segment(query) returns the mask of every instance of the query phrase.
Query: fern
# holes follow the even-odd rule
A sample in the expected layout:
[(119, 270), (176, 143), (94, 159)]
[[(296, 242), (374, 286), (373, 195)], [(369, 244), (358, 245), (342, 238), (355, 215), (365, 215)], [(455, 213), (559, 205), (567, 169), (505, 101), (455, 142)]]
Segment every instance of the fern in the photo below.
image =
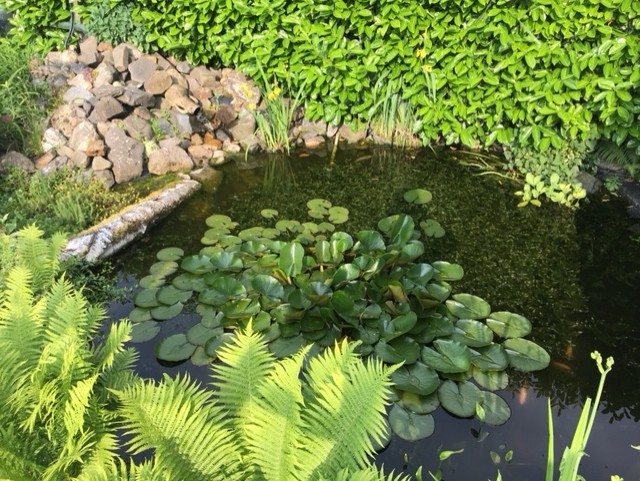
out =
[(597, 162), (603, 162), (624, 167), (630, 164), (636, 163), (638, 160), (638, 155), (633, 149), (621, 146), (614, 142), (609, 140), (600, 140), (594, 150), (590, 155)]

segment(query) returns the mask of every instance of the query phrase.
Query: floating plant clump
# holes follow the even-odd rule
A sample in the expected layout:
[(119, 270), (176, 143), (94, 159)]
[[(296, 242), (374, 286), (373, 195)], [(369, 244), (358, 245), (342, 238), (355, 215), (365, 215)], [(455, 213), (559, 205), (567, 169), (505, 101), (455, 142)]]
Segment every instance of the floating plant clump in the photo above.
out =
[[(465, 275), (461, 266), (442, 261), (423, 263), (424, 244), (422, 238), (444, 236), (444, 229), (433, 219), (420, 220), (418, 230), (412, 217), (401, 213), (380, 219), (375, 230), (362, 230), (353, 236), (335, 228), (348, 219), (349, 211), (324, 199), (314, 199), (307, 203), (310, 223), (278, 218), (277, 210), (262, 209), (262, 217), (275, 222), (274, 227), (253, 227), (242, 230), (228, 215), (214, 215), (205, 220), (208, 227), (202, 239), (203, 248), (197, 254), (187, 255), (177, 247), (162, 249), (133, 299), (135, 306), (129, 317), (134, 324), (133, 341), (148, 341), (160, 332), (159, 323), (174, 317), (187, 309), (200, 315), (200, 321), (185, 332), (171, 335), (156, 343), (156, 357), (166, 361), (190, 361), (199, 365), (215, 361), (219, 348), (229, 341), (231, 331), (252, 322), (253, 330), (263, 332), (275, 357), (289, 356), (311, 342), (317, 352), (345, 337), (359, 341), (358, 351), (363, 357), (374, 356), (389, 364), (404, 363), (392, 375), (397, 398), (388, 420), (393, 431), (404, 439), (415, 440), (429, 436), (435, 427), (431, 413), (440, 406), (455, 416), (480, 418), (485, 423), (500, 425), (510, 417), (509, 406), (492, 391), (507, 387), (509, 367), (529, 372), (547, 367), (550, 357), (543, 348), (524, 338), (531, 332), (531, 323), (523, 316), (509, 312), (493, 312), (488, 302), (472, 294), (452, 294), (452, 283)], [(408, 203), (427, 204), (431, 199), (430, 192), (417, 188), (403, 196)]]

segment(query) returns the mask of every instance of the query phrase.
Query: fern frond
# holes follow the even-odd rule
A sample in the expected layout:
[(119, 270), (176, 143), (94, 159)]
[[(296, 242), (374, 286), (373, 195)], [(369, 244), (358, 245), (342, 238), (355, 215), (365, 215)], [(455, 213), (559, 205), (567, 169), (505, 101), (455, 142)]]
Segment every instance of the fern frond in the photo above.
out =
[(122, 426), (132, 438), (128, 442), (129, 449), (135, 454), (151, 449), (155, 449), (156, 457), (161, 460), (171, 479), (242, 479), (238, 476), (239, 462), (234, 433), (229, 429), (222, 410), (213, 404), (211, 393), (200, 388), (198, 384), (190, 382), (189, 376), (173, 379), (165, 375), (163, 381), (158, 385), (151, 383), (140, 383), (119, 393), (118, 396), (122, 404), (120, 411), (123, 418)]
[(17, 232), (16, 255), (18, 265), (23, 265), (33, 272), (34, 276), (33, 283), (33, 288), (36, 292), (46, 288), (50, 285), (60, 272), (59, 256), (62, 248), (61, 244), (62, 239), (59, 235), (54, 237), (55, 241), (51, 242), (42, 238), (43, 232), (34, 225), (22, 229)]
[(109, 329), (109, 333), (103, 343), (102, 343), (93, 350), (93, 361), (99, 371), (103, 371), (112, 367), (117, 355), (125, 351), (125, 343), (131, 339), (131, 331), (132, 327), (130, 322), (127, 319), (112, 323)]
[(77, 476), (76, 481), (89, 481), (108, 480), (114, 473), (117, 475), (114, 462), (116, 458), (117, 442), (117, 438), (112, 433), (103, 433), (96, 442), (92, 452), (88, 459), (83, 463), (81, 473)]
[(410, 477), (400, 475), (394, 476), (392, 472), (388, 475), (384, 474), (383, 470), (378, 470), (373, 466), (354, 472), (344, 469), (339, 472), (336, 477), (328, 478), (321, 477), (319, 481), (410, 481)]
[(68, 442), (64, 449), (56, 459), (47, 468), (43, 474), (42, 481), (54, 481), (60, 479), (63, 473), (69, 471), (72, 466), (83, 464), (85, 458), (89, 457), (91, 450), (94, 448), (96, 440), (96, 434), (93, 430), (89, 430), (82, 433), (79, 437)]
[(17, 432), (9, 414), (6, 418), (3, 415), (2, 424), (2, 428), (0, 431), (0, 479), (8, 479), (18, 481), (31, 481), (35, 479), (40, 479), (40, 475), (44, 471), (45, 467), (37, 463), (38, 457), (34, 450), (34, 446), (30, 446), (23, 442), (24, 437), (23, 433)]
[(633, 149), (621, 146), (614, 142), (613, 141), (601, 139), (594, 150), (591, 155), (596, 161), (603, 162), (624, 167), (625, 165), (633, 163), (638, 160), (637, 154)]
[(144, 462), (139, 465), (132, 464), (128, 466), (121, 458), (117, 465), (114, 461), (108, 465), (105, 473), (97, 473), (92, 477), (83, 473), (77, 477), (75, 481), (173, 481), (170, 477), (169, 473), (164, 472), (162, 466), (154, 461), (156, 460)]
[(279, 361), (258, 389), (258, 395), (254, 401), (249, 423), (246, 428), (249, 453), (248, 460), (258, 468), (266, 481), (285, 481), (291, 479), (295, 468), (296, 447), (300, 436), (300, 412), (303, 407), (303, 400), (299, 375), (305, 358), (309, 350), (309, 346), (291, 358)]
[(98, 376), (95, 375), (85, 379), (78, 381), (70, 390), (64, 407), (63, 420), (68, 435), (68, 439), (74, 438), (83, 428), (85, 424), (85, 415), (88, 409), (93, 396), (93, 392)]
[[(306, 377), (314, 388), (314, 399), (308, 400), (302, 415), (302, 429), (306, 436), (301, 442), (301, 451), (298, 457), (299, 480), (316, 480), (321, 474), (328, 475), (337, 472), (342, 468), (353, 470), (366, 467), (374, 452), (371, 440), (381, 440), (384, 434), (384, 419), (385, 405), (389, 396), (391, 383), (389, 376), (394, 368), (386, 369), (380, 360), (363, 363), (354, 353), (355, 345), (344, 342), (333, 350), (316, 358), (311, 359)], [(331, 363), (336, 362), (337, 368), (331, 371)], [(314, 373), (319, 373), (320, 382), (314, 378)]]
[(132, 348), (127, 349), (118, 353), (114, 356), (110, 367), (100, 373), (100, 384), (108, 390), (104, 394), (110, 390), (116, 391), (120, 391), (134, 384), (138, 377), (132, 370), (138, 358), (138, 354), (136, 350)]

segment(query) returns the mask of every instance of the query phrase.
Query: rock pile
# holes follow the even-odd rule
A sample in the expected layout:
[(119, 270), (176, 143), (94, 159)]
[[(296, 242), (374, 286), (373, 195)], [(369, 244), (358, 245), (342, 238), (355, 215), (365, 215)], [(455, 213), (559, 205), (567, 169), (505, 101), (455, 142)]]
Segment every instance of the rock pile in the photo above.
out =
[(34, 75), (47, 81), (61, 96), (62, 102), (52, 114), (42, 142), (44, 154), (35, 161), (35, 167), (45, 173), (66, 166), (75, 166), (102, 180), (108, 186), (133, 180), (146, 173), (188, 172), (194, 169), (223, 163), (227, 153), (258, 149), (259, 141), (255, 134), (255, 120), (252, 112), (262, 100), (258, 88), (242, 74), (230, 69), (214, 70), (201, 66), (196, 67), (156, 54), (144, 54), (131, 45), (124, 44), (113, 47), (90, 37), (81, 42), (79, 54), (72, 50), (49, 53)]

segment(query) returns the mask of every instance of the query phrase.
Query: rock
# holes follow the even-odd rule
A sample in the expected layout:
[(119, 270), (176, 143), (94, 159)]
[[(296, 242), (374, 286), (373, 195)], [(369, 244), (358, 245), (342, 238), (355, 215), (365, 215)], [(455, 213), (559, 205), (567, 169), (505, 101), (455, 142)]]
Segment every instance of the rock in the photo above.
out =
[(141, 176), (143, 170), (144, 150), (144, 145), (140, 142), (127, 136), (124, 130), (118, 127), (112, 126), (107, 133), (105, 137), (106, 143), (110, 150), (107, 158), (112, 162), (112, 169), (116, 183), (123, 183), (128, 182)]
[(228, 141), (232, 139), (224, 129), (217, 129), (215, 132), (215, 137), (221, 141), (222, 142)]
[(51, 128), (46, 129), (43, 135), (42, 145), (42, 149), (46, 152), (59, 147), (67, 144), (67, 139), (61, 132), (54, 128), (50, 127)]
[[(104, 122), (99, 122), (95, 124), (97, 132), (103, 137), (105, 137), (108, 131), (114, 124), (110, 121), (106, 121)], [(121, 125), (115, 125), (121, 127), (123, 126)]]
[(155, 122), (156, 128), (160, 135), (165, 137), (172, 136), (174, 128), (172, 124), (166, 119), (162, 118), (158, 118)]
[(259, 150), (261, 145), (260, 140), (255, 134), (244, 138), (240, 140), (240, 144), (243, 149), (251, 153), (255, 152)]
[(229, 130), (232, 136), (235, 141), (240, 141), (253, 135), (256, 129), (256, 123), (254, 115), (248, 109), (242, 109), (239, 113), (237, 119), (229, 126)]
[(602, 182), (594, 176), (586, 172), (579, 172), (575, 179), (578, 183), (579, 182), (588, 194), (594, 194), (602, 187)]
[(197, 111), (199, 107), (198, 103), (189, 97), (187, 89), (178, 85), (172, 85), (165, 93), (165, 99), (169, 105), (177, 110), (181, 113), (192, 114)]
[(225, 90), (232, 94), (233, 99), (231, 104), (238, 112), (244, 108), (255, 109), (260, 102), (261, 96), (259, 89), (251, 82), (247, 78), (244, 74), (231, 69), (223, 69), (220, 83)]
[(313, 135), (303, 138), (303, 139), (305, 147), (311, 149), (315, 149), (325, 145), (325, 138), (321, 136)]
[(234, 153), (238, 153), (242, 150), (239, 144), (236, 143), (231, 141), (227, 141), (223, 142), (223, 148), (224, 152)]
[(160, 175), (171, 172), (188, 172), (192, 170), (194, 164), (188, 154), (181, 147), (173, 146), (175, 147), (161, 148), (152, 153), (149, 157), (148, 166), (149, 172), (152, 174)]
[(84, 90), (89, 91), (93, 88), (93, 83), (92, 70), (89, 68), (84, 68), (81, 72), (77, 74), (71, 79), (67, 82), (70, 86), (74, 86)]
[(190, 115), (179, 113), (172, 111), (171, 113), (172, 123), (176, 128), (183, 138), (188, 138), (194, 133), (194, 129), (192, 125), (192, 118)]
[(94, 87), (99, 87), (108, 85), (112, 84), (115, 78), (117, 72), (115, 67), (104, 61), (99, 64), (93, 72), (94, 80)]
[(189, 93), (194, 96), (198, 101), (204, 105), (209, 105), (209, 98), (211, 97), (212, 93), (211, 89), (203, 88), (195, 79), (190, 76), (186, 77)]
[(67, 157), (72, 164), (76, 167), (83, 169), (88, 168), (90, 159), (85, 153), (80, 151), (76, 151), (65, 145), (63, 145), (57, 149), (58, 155)]
[(113, 49), (112, 53), (113, 59), (113, 63), (116, 70), (122, 73), (128, 70), (129, 62), (130, 50), (126, 44), (120, 44)]
[(154, 96), (142, 90), (131, 85), (127, 85), (125, 89), (123, 94), (117, 97), (119, 101), (126, 105), (133, 107), (153, 107), (155, 104), (155, 100)]
[(191, 70), (189, 75), (196, 80), (199, 85), (204, 88), (210, 90), (214, 88), (219, 82), (219, 76), (213, 71), (203, 66), (197, 66)]
[(20, 153), (15, 151), (10, 151), (4, 155), (0, 157), (0, 172), (5, 172), (12, 167), (20, 169), (28, 173), (33, 173), (35, 169), (34, 163), (27, 157)]
[(143, 141), (146, 139), (152, 138), (154, 134), (153, 133), (150, 122), (141, 118), (136, 115), (129, 115), (123, 120), (124, 127), (129, 136), (135, 139)]
[(199, 169), (192, 171), (189, 175), (192, 179), (197, 180), (202, 186), (203, 191), (210, 193), (212, 193), (216, 191), (222, 182), (224, 176), (222, 172), (212, 168), (208, 165)]
[(203, 140), (202, 136), (196, 133), (194, 134), (192, 134), (189, 140), (191, 145), (202, 145), (204, 141)]
[(96, 104), (89, 118), (90, 121), (95, 124), (109, 120), (113, 118), (120, 117), (126, 112), (123, 106), (119, 101), (112, 97), (107, 96), (99, 99)]
[(208, 162), (213, 158), (214, 152), (217, 150), (212, 148), (206, 145), (202, 144), (200, 145), (190, 145), (187, 150), (193, 161), (196, 166), (201, 166), (208, 165)]
[(175, 147), (180, 147), (182, 142), (181, 139), (174, 137), (169, 137), (159, 141), (159, 145), (161, 148), (165, 148), (167, 149)]
[(98, 99), (108, 96), (115, 97), (119, 97), (123, 94), (125, 90), (124, 86), (120, 85), (110, 85), (106, 84), (108, 85), (103, 85), (92, 90), (92, 94)]
[(213, 157), (210, 161), (209, 164), (212, 166), (218, 166), (223, 164), (227, 162), (228, 161), (224, 152), (224, 151), (220, 150), (216, 150), (213, 155)]
[(348, 144), (356, 144), (360, 143), (364, 141), (367, 133), (365, 129), (355, 130), (352, 129), (351, 125), (343, 124), (338, 131), (341, 139), (345, 140)]
[(85, 101), (91, 102), (95, 100), (95, 96), (90, 92), (86, 89), (77, 86), (73, 86), (64, 93), (62, 98), (65, 103), (77, 105)]
[(112, 162), (105, 158), (100, 156), (98, 156), (93, 159), (91, 166), (91, 168), (94, 172), (103, 170), (107, 170), (111, 168), (112, 166)]
[(128, 69), (129, 72), (133, 81), (142, 84), (144, 84), (158, 68), (157, 64), (149, 57), (142, 57), (129, 64)]
[(173, 64), (160, 54), (156, 53), (154, 56), (156, 62), (160, 70), (166, 70), (173, 67)]
[(83, 40), (80, 44), (80, 53), (78, 57), (78, 62), (92, 67), (97, 65), (102, 60), (102, 56), (100, 54), (97, 49), (97, 39), (93, 36), (89, 36)]
[(112, 50), (107, 50), (103, 52), (101, 52), (103, 57), (102, 62), (107, 64), (115, 68), (114, 65), (113, 55)]
[(174, 84), (176, 84), (184, 88), (188, 88), (189, 87), (187, 79), (180, 73), (174, 68), (173, 67), (166, 70), (167, 74), (169, 74), (172, 78), (174, 82)]
[(97, 179), (104, 183), (104, 184), (107, 189), (111, 189), (115, 183), (114, 173), (110, 170), (99, 170), (93, 172), (93, 176)]
[(332, 138), (336, 135), (338, 131), (338, 127), (333, 125), (327, 125), (326, 130), (326, 135), (328, 138)]
[(66, 64), (73, 64), (78, 63), (78, 55), (76, 51), (71, 47), (60, 53), (60, 59), (61, 63)]
[(71, 149), (85, 153), (88, 157), (102, 156), (105, 152), (105, 146), (104, 142), (96, 130), (95, 126), (90, 122), (86, 120), (83, 120), (75, 127), (69, 140), (68, 145)]
[(164, 93), (167, 89), (173, 85), (173, 79), (166, 71), (158, 70), (153, 72), (149, 78), (145, 81), (144, 86), (145, 91), (153, 95), (160, 95)]
[(221, 126), (227, 127), (238, 118), (238, 113), (231, 106), (227, 105), (220, 105), (214, 114), (215, 118), (219, 121)]
[(56, 171), (64, 168), (69, 166), (69, 159), (65, 156), (56, 156), (53, 160), (42, 167), (39, 171), (44, 175), (49, 175)]
[[(219, 138), (214, 137), (210, 132), (206, 132), (204, 135), (203, 139), (203, 143), (208, 146), (217, 150), (221, 149), (222, 147), (223, 141), (219, 140)], [(228, 138), (225, 140), (229, 140)]]
[(187, 74), (190, 73), (191, 69), (190, 63), (186, 61), (182, 61), (178, 63), (175, 65), (177, 71), (183, 74)]
[(35, 167), (39, 170), (43, 168), (53, 160), (56, 156), (56, 155), (53, 151), (49, 151), (40, 156), (35, 162)]

